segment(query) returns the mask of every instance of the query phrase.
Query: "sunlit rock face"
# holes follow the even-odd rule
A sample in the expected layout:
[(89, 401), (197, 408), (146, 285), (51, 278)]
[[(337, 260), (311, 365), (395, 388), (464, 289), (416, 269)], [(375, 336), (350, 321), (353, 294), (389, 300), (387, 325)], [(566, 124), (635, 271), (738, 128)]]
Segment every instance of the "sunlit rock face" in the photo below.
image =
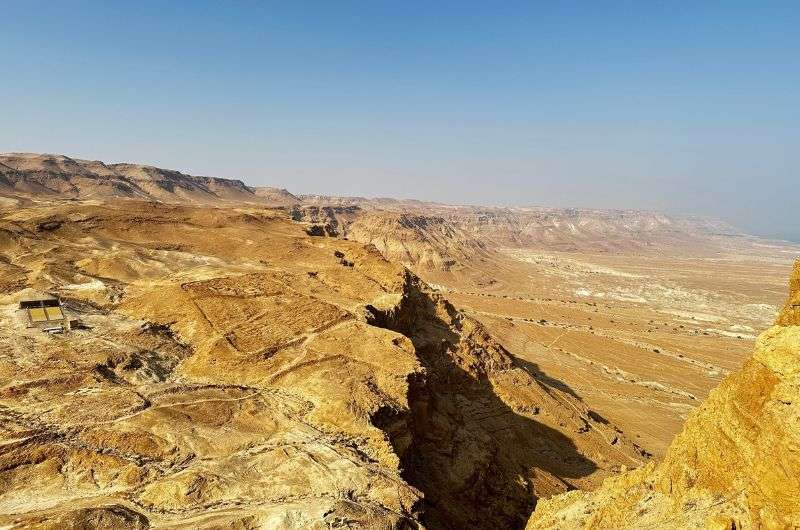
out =
[(779, 314), (776, 324), (786, 326), (800, 325), (800, 260), (795, 265), (790, 282), (790, 291), (789, 298)]
[(300, 201), (286, 190), (267, 187), (250, 187), (239, 180), (211, 177), (188, 175), (177, 171), (131, 163), (107, 164), (103, 162), (75, 159), (62, 155), (27, 153), (0, 154), (0, 192), (13, 192), (41, 197), (54, 197), (93, 200), (103, 200), (111, 198), (126, 198), (164, 202), (201, 204), (252, 203), (271, 205), (291, 205)]

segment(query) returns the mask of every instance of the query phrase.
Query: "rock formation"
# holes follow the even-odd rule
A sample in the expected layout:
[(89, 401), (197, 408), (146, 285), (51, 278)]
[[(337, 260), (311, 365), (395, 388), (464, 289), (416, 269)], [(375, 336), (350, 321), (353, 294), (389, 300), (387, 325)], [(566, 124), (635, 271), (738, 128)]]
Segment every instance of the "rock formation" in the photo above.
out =
[[(703, 321), (656, 306), (644, 317), (646, 299), (623, 297), (635, 283), (655, 288), (658, 248), (705, 249), (717, 264), (717, 250), (739, 240), (724, 224), (645, 212), (453, 206), (404, 200), (295, 196), (283, 189), (250, 187), (239, 181), (190, 175), (138, 164), (107, 164), (55, 155), (0, 155), (0, 527), (64, 528), (523, 528), (536, 504), (532, 528), (741, 526), (784, 527), (796, 524), (797, 454), (796, 364), (800, 271), (796, 269), (791, 298), (742, 371), (730, 377), (691, 419), (660, 466), (645, 463), (650, 455), (628, 436), (650, 446), (643, 425), (654, 424), (661, 452), (696, 398), (681, 388), (684, 379), (700, 397), (735, 366), (745, 350), (721, 349), (751, 327), (710, 329), (706, 305), (720, 300), (762, 320), (730, 323), (764, 326), (763, 283), (749, 281), (764, 270), (783, 271), (785, 260), (770, 269), (744, 267), (720, 285), (728, 292), (749, 291), (752, 297), (695, 296), (709, 286), (700, 270), (696, 284), (670, 284), (652, 293), (700, 303)], [(31, 290), (56, 294), (74, 324), (70, 333), (52, 336), (30, 327), (18, 302)], [(597, 253), (622, 250), (645, 257), (644, 269), (630, 272), (558, 253), (578, 248)], [(654, 414), (639, 422), (639, 413), (655, 403), (676, 417), (659, 425)], [(764, 263), (765, 244), (747, 248)], [(586, 285), (610, 295), (587, 298)], [(624, 468), (640, 468), (610, 479)]]
[[(476, 321), (462, 314), (408, 270), (383, 258), (373, 247), (337, 238), (308, 236), (305, 224), (288, 220), (283, 209), (190, 207), (125, 200), (93, 204), (38, 199), (35, 204), (5, 209), (0, 220), (0, 498), (0, 526), (48, 528), (125, 527), (244, 528), (521, 528), (538, 498), (597, 483), (625, 465), (634, 466), (646, 459), (634, 444), (564, 387), (552, 384), (534, 366), (511, 355)], [(70, 333), (52, 336), (29, 327), (17, 304), (28, 288), (57, 294), (75, 325)]]
[(775, 325), (760, 336), (753, 355), (738, 372), (731, 374), (690, 417), (683, 430), (672, 443), (663, 461), (607, 480), (594, 492), (571, 492), (540, 502), (527, 526), (528, 530), (551, 528), (710, 528), (726, 530), (756, 528), (779, 529), (800, 527), (800, 319), (797, 312), (800, 295), (800, 265), (798, 261), (790, 283), (790, 296)]
[(417, 266), (423, 269), (449, 270), (458, 265), (462, 265), (472, 260), (489, 257), (491, 252), (483, 242), (459, 229), (457, 225), (439, 216), (404, 214), (382, 212), (361, 215), (345, 229), (347, 237), (360, 242), (373, 245), (386, 257), (409, 266)]
[(795, 265), (790, 282), (790, 292), (789, 297), (779, 314), (777, 319), (776, 324), (782, 326), (800, 326), (800, 260)]
[(495, 248), (532, 246), (547, 250), (639, 251), (678, 245), (695, 245), (725, 235), (724, 246), (729, 246), (731, 237), (738, 238), (742, 235), (725, 223), (704, 218), (671, 216), (654, 212), (563, 208), (513, 208), (461, 206), (389, 198), (337, 197), (314, 195), (296, 196), (284, 189), (249, 186), (241, 181), (215, 177), (194, 176), (146, 165), (125, 163), (112, 164), (47, 154), (9, 153), (0, 155), (0, 196), (99, 200), (125, 198), (169, 203), (210, 205), (253, 204), (284, 207), (295, 220), (317, 220), (323, 235), (338, 235), (374, 245), (390, 259), (425, 269), (449, 270), (475, 259), (488, 259)]
[(286, 190), (266, 187), (252, 188), (240, 181), (215, 177), (200, 177), (140, 164), (106, 164), (102, 162), (74, 159), (61, 155), (21, 153), (0, 154), (0, 193), (32, 194), (36, 196), (103, 200), (114, 197), (167, 202), (208, 204), (229, 202), (290, 205), (300, 201)]

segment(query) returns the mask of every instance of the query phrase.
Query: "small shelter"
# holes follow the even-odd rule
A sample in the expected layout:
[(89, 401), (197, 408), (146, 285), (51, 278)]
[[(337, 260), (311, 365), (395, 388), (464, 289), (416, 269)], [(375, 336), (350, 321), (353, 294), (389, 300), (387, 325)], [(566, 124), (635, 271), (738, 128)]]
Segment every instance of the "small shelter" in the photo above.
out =
[(31, 293), (22, 298), (19, 303), (19, 309), (25, 311), (29, 322), (29, 327), (33, 327), (38, 328), (45, 332), (56, 333), (64, 332), (69, 330), (70, 324), (63, 310), (59, 298), (50, 294), (42, 293)]

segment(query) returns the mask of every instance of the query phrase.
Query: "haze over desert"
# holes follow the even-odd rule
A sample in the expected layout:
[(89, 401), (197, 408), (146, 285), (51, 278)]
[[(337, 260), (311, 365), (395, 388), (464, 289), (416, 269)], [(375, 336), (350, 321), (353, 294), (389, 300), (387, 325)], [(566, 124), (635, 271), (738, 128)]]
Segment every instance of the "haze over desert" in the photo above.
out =
[(786, 0), (723, 2), (321, 2), (104, 1), (50, 2), (10, 0), (2, 5), (0, 112), (0, 530), (800, 530), (800, 115), (800, 9)]

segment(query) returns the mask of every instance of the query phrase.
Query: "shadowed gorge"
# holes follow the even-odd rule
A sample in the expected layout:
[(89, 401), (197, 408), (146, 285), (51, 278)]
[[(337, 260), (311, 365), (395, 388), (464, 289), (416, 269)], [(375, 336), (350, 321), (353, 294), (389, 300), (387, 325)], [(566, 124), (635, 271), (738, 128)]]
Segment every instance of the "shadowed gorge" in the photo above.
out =
[[(378, 422), (389, 432), (394, 446), (401, 458), (402, 474), (412, 484), (425, 493), (421, 518), (429, 528), (484, 528), (521, 526), (520, 515), (530, 510), (539, 495), (548, 494), (553, 489), (572, 488), (569, 479), (585, 477), (596, 469), (596, 464), (579, 453), (572, 440), (563, 434), (534, 420), (542, 409), (566, 408), (553, 394), (554, 390), (543, 385), (518, 366), (513, 357), (491, 338), (481, 326), (459, 314), (444, 300), (424, 294), (417, 279), (408, 277), (410, 285), (398, 307), (382, 312), (372, 309), (371, 322), (411, 337), (426, 375), (410, 382), (409, 411), (402, 415), (384, 415)], [(585, 423), (586, 430), (591, 419), (586, 415), (569, 419)], [(515, 399), (525, 405), (514, 410)]]
[(0, 156), (0, 530), (800, 530), (800, 89), (800, 3), (783, 0), (756, 2), (47, 2), (3, 2)]

